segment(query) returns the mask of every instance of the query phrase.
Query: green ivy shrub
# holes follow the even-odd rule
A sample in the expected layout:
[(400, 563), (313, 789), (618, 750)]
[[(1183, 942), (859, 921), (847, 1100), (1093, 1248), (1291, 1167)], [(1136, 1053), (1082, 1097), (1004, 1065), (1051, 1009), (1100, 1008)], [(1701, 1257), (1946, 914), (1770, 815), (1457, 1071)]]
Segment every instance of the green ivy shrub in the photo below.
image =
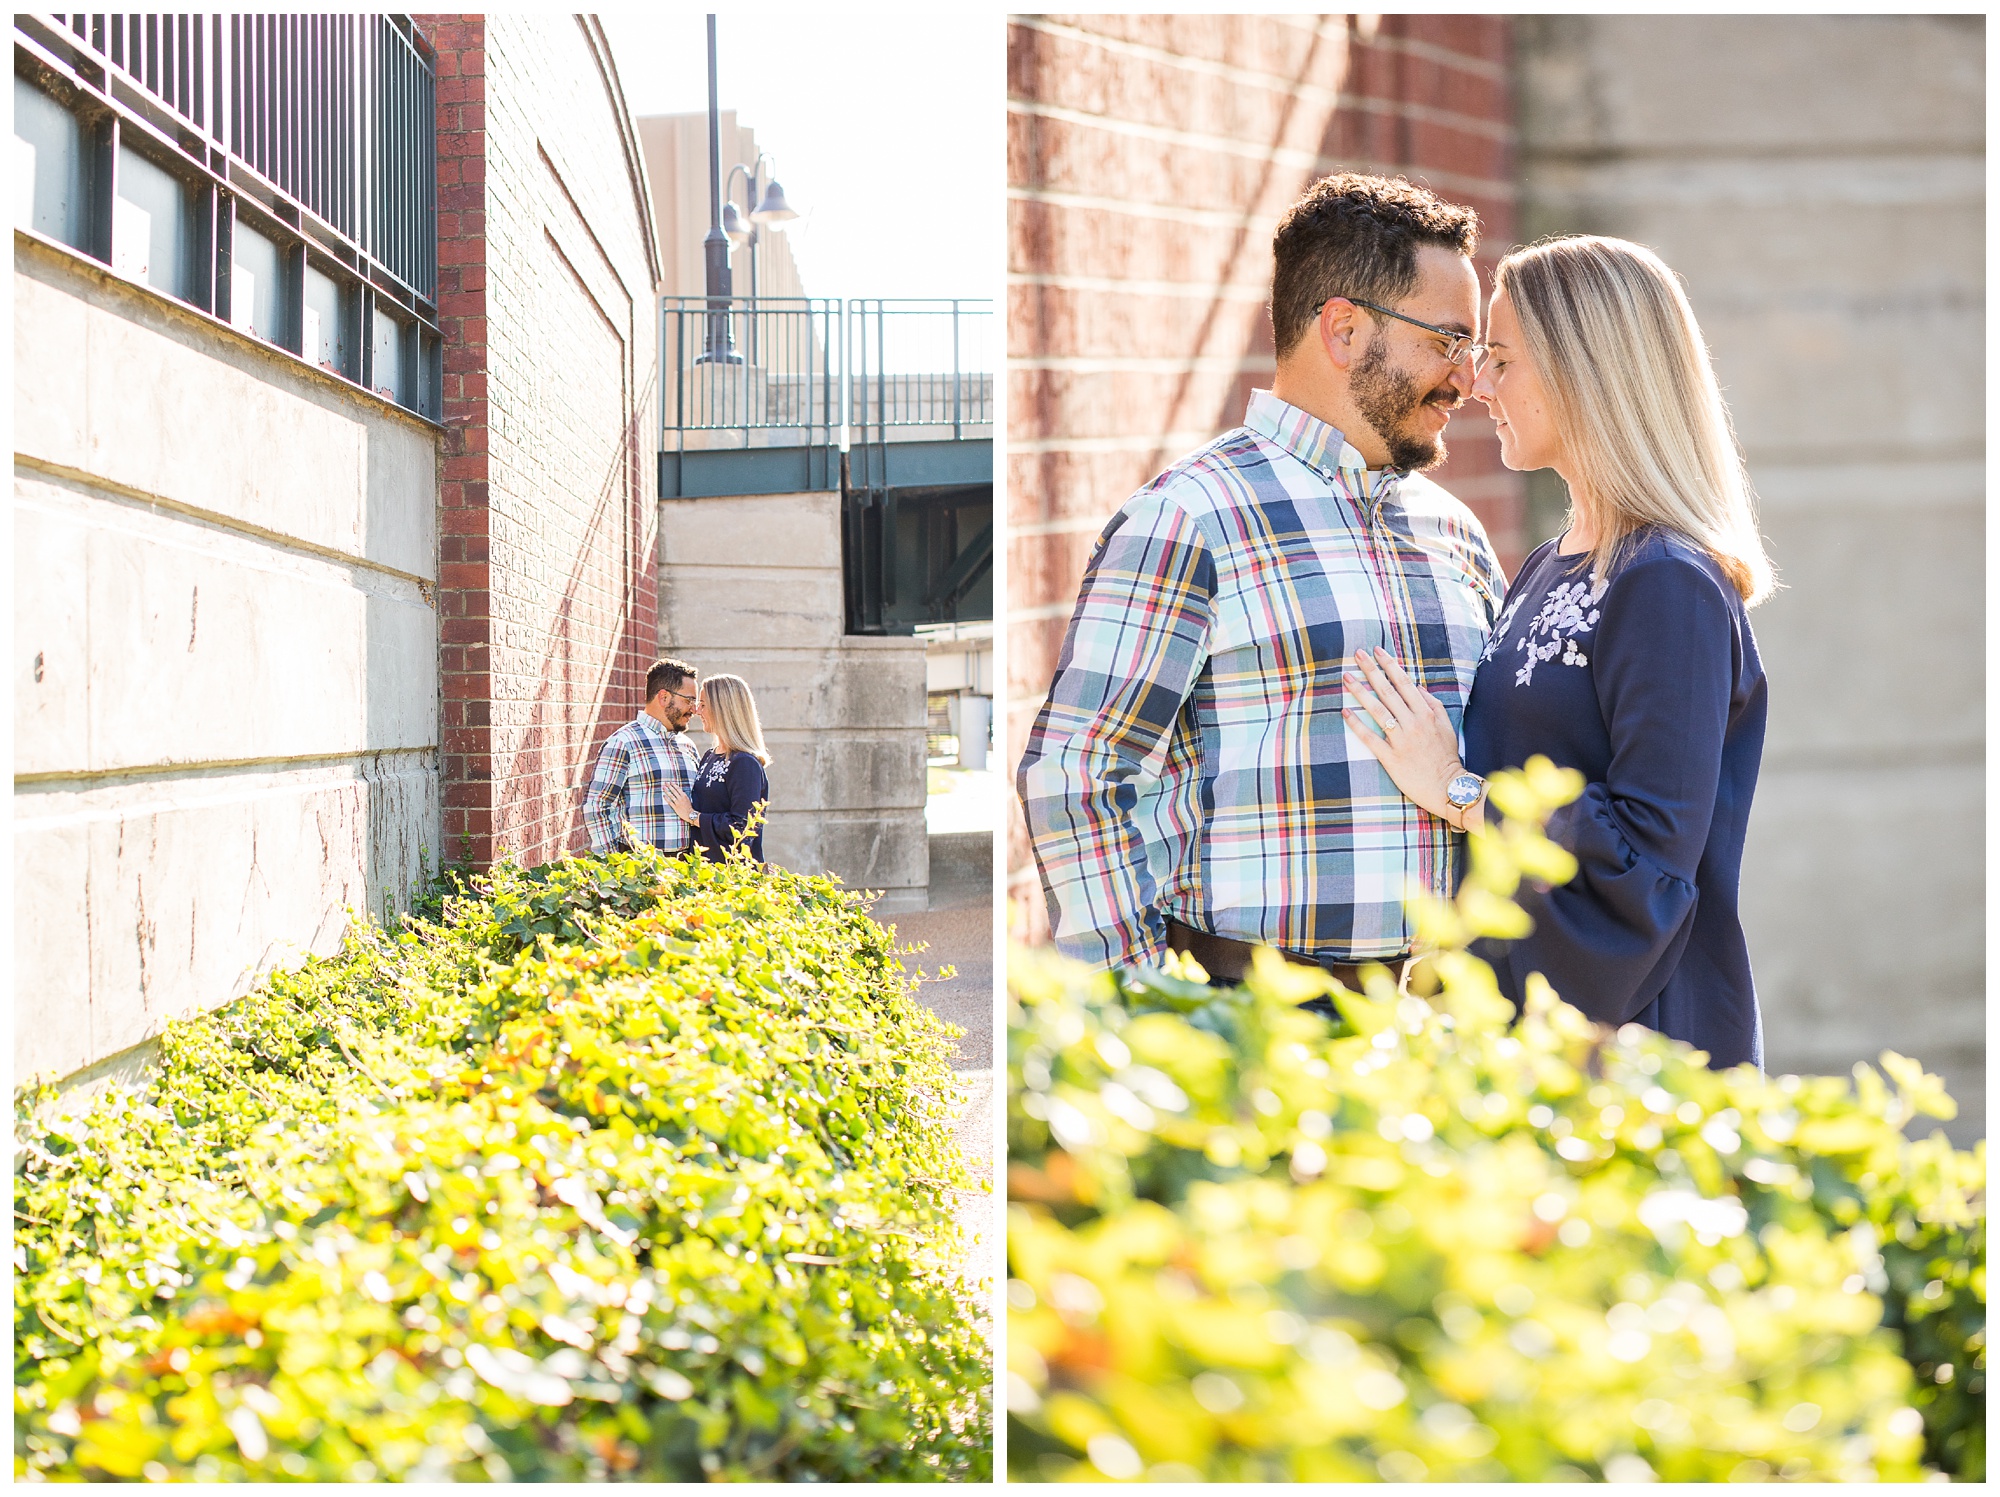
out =
[(28, 1479), (983, 1479), (990, 1474), (989, 1366), (979, 1303), (958, 1275), (953, 1195), (973, 1187), (951, 1135), (950, 1029), (908, 995), (891, 936), (830, 880), (641, 853), (497, 872), (395, 931), (362, 925), (338, 955), (274, 977), (238, 1005), (169, 1030), (151, 1083), (66, 1117), (42, 1091), (16, 1094), (16, 1476)]
[[(1419, 903), (1419, 929), (1439, 950), (1427, 996), (1398, 992), (1381, 970), (1361, 995), (1271, 957), (1241, 990), (1214, 990), (1191, 963), (1160, 977), (1097, 975), (1045, 952), (1015, 951), (1009, 963), (1009, 1468), (1022, 1480), (1540, 1480), (1981, 1479), (1984, 1473), (1984, 1148), (1956, 1153), (1940, 1133), (1912, 1142), (1901, 1129), (1916, 1114), (1953, 1115), (1937, 1080), (1893, 1053), (1848, 1080), (1709, 1071), (1696, 1051), (1635, 1025), (1606, 1031), (1537, 982), (1518, 1021), (1486, 967), (1461, 949), (1473, 935), (1518, 933), (1523, 917), (1509, 899), (1523, 870), (1557, 881), (1574, 868), (1537, 828), (1580, 785), (1544, 763), (1493, 787), (1509, 821), (1475, 840), (1473, 871), (1456, 904)], [(1295, 1005), (1325, 992), (1342, 1016), (1333, 1024)]]

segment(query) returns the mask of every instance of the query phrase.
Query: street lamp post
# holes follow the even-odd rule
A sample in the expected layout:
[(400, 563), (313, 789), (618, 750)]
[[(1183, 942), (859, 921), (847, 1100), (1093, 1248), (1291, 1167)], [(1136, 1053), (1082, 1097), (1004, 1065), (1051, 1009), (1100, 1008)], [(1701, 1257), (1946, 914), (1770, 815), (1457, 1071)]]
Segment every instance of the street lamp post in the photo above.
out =
[(707, 15), (709, 131), (711, 223), (703, 242), (707, 312), (705, 320), (704, 350), (697, 363), (743, 363), (742, 356), (735, 351), (729, 321), (732, 294), (729, 261), (730, 240), (722, 228), (722, 204), (716, 52), (716, 15)]
[[(758, 269), (758, 250), (764, 225), (773, 227), (799, 216), (787, 203), (781, 186), (774, 177), (763, 176), (764, 169), (770, 158), (760, 151), (751, 167), (736, 163), (730, 170), (721, 221), (725, 234), (737, 244), (748, 246), (750, 253), (749, 309), (750, 313), (749, 356), (752, 363), (757, 361), (756, 305), (760, 284)], [(735, 180), (738, 173), (743, 175), (746, 195), (744, 204), (748, 221), (737, 210), (733, 195)]]

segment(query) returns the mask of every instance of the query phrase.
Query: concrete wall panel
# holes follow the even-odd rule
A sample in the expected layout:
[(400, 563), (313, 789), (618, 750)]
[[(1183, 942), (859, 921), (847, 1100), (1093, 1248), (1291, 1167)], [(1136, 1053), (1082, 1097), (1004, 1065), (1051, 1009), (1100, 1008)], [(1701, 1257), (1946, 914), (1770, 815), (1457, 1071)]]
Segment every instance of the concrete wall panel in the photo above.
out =
[(422, 841), (413, 831), (438, 821), (436, 770), (425, 755), (387, 755), (284, 772), (105, 785), (41, 787), (16, 797), (17, 927), (36, 933), (17, 985), (17, 1073), (68, 1073), (157, 1036), (168, 1022), (240, 997), (267, 971), (337, 947), (351, 908), (381, 915), (385, 896), (400, 902), (417, 879)]
[(773, 808), (764, 843), (768, 860), (803, 872), (834, 872), (852, 886), (886, 889), (884, 908), (924, 908), (927, 886), (925, 645), (921, 639), (846, 636), (837, 494), (741, 496), (661, 503), (661, 652), (685, 658), (703, 674), (735, 673), (751, 684), (773, 760), (770, 769)]
[(16, 1073), (69, 1076), (158, 1036), (166, 1023), (234, 1000), (271, 966), (336, 946), (352, 906), (378, 914), (440, 861), (437, 617), (426, 589), (437, 575), (435, 435), (411, 417), (68, 255), (17, 236), (15, 425)]
[(1971, 367), (1983, 354), (1983, 166), (1979, 160), (1899, 158), (1882, 161), (1787, 161), (1773, 182), (1774, 163), (1761, 163), (1747, 185), (1712, 161), (1681, 177), (1657, 161), (1552, 167), (1532, 200), (1530, 232), (1603, 232), (1655, 247), (1686, 281), (1750, 454), (1804, 455), (1830, 437), (1851, 450), (1882, 444), (1933, 453), (1979, 428), (1984, 394), (1977, 381), (1937, 379), (1937, 367)]
[[(1776, 772), (1795, 764), (1839, 762), (1881, 766), (1936, 761), (1941, 755), (1976, 763), (1984, 743), (1984, 510), (1976, 498), (1972, 502), (1900, 505), (1890, 517), (1873, 505), (1767, 506), (1762, 527), (1782, 565), (1784, 588), (1753, 614), (1753, 626), (1765, 659), (1781, 667), (1773, 677), (1765, 763)], [(1977, 828), (1967, 823), (1951, 840), (1978, 839)]]
[(727, 555), (751, 535), (757, 540), (743, 559), (764, 568), (796, 568), (823, 571), (829, 563), (838, 564), (840, 496), (835, 492), (745, 496), (662, 503), (660, 513), (662, 553), (676, 557)]
[(421, 747), (436, 742), (436, 701), (420, 684), (435, 678), (436, 618), (411, 581), (306, 554), (277, 551), (261, 541), (136, 505), (24, 476), (16, 486), (21, 540), (56, 559), (57, 565), (31, 567), (16, 589), (16, 633), (25, 654), (78, 653), (88, 639), (88, 674), (52, 671), (17, 694), (17, 774), (34, 774), (263, 759)]
[(16, 380), (17, 452), (95, 477), (117, 487), (420, 576), (435, 577), (434, 505), (408, 502), (413, 481), (427, 493), (434, 481), (434, 440), (421, 425), (313, 373), (246, 338), (223, 334), (171, 304), (36, 245), (17, 246), (17, 369), (50, 367), (49, 349), (67, 351), (48, 382)]
[(66, 517), (17, 503), (14, 518), (14, 628), (15, 632), (14, 759), (17, 774), (34, 772), (38, 768), (82, 767), (89, 763), (89, 678), (92, 662), (86, 623), (89, 533)]
[(922, 720), (926, 709), (924, 675), (909, 670), (906, 655), (923, 655), (923, 642), (910, 638), (880, 639), (847, 636), (838, 647), (827, 649), (782, 649), (721, 646), (691, 650), (688, 661), (705, 674), (731, 673), (750, 681), (767, 730), (777, 723), (795, 729), (854, 731), (874, 729), (907, 730), (910, 724)]
[(1764, 532), (1785, 588), (1751, 616), (1771, 683), (1770, 731), (1745, 857), (1743, 909), (1774, 1069), (1841, 1072), (1892, 1047), (1944, 1072), (1964, 1111), (1951, 1131), (1963, 1142), (1983, 1132), (1984, 1073), (1985, 199), (1984, 18), (1973, 16), (1537, 16), (1516, 22), (1524, 236), (1572, 230), (1618, 234), (1653, 245), (1685, 278), (1761, 495)]
[(1888, 1048), (1914, 1055), (1944, 1075), (1973, 1134), (1984, 1133), (1984, 1006), (1966, 997), (1984, 988), (1983, 951), (1964, 934), (1983, 928), (1985, 777), (1978, 764), (1814, 768), (1770, 776), (1759, 786), (1745, 868), (1744, 915), (1774, 1069), (1838, 1074)]
[[(776, 647), (789, 643), (797, 647), (822, 650), (839, 646), (845, 605), (836, 549), (831, 567), (813, 570), (765, 567), (751, 563), (670, 566), (661, 579), (661, 609), (669, 624), (662, 634), (662, 648), (683, 655), (745, 647)], [(743, 541), (748, 542), (757, 532), (745, 531)], [(735, 552), (740, 556), (758, 554), (753, 550)]]
[(925, 908), (929, 878), (927, 834), (922, 809), (900, 813), (863, 811), (800, 814), (774, 811), (766, 838), (766, 858), (785, 867), (835, 873), (850, 887), (884, 891), (882, 911)]
[[(21, 824), (18, 794), (14, 835), (14, 886), (15, 978), (13, 991), (14, 1073), (17, 1085), (34, 1076), (59, 1077), (73, 1073), (103, 1056), (91, 1048), (89, 1027), (94, 953), (88, 896), (89, 828), (78, 821), (35, 828)], [(130, 918), (120, 924), (136, 929)]]
[(773, 757), (770, 772), (772, 803), (787, 809), (810, 810), (923, 809), (925, 803), (926, 767), (924, 738), (905, 729), (767, 729), (766, 740)]
[(1634, 16), (1616, 17), (1536, 17), (1516, 44), (1522, 65), (1517, 83), (1524, 136), (1555, 149), (1670, 152), (1687, 157), (1717, 150), (1730, 156), (1796, 151), (1977, 150), (1983, 141), (1985, 39), (1979, 16)]

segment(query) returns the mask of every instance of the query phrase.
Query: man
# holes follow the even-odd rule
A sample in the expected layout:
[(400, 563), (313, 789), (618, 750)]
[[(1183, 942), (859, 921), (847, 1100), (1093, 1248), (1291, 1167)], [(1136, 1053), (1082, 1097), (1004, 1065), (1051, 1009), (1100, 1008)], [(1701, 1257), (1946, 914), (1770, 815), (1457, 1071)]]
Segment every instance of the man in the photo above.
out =
[(1417, 472), (1444, 460), (1443, 429), (1473, 384), (1479, 309), (1476, 214), (1401, 180), (1342, 173), (1314, 183), (1277, 229), (1271, 311), (1277, 362), (1272, 390), (1253, 392), (1244, 424), (1175, 464), (1127, 502), (1105, 528), (1089, 563), (1049, 696), (1033, 727), (1017, 777), (1058, 948), (1101, 967), (1157, 963), (1169, 949), (1190, 951), (1216, 979), (1239, 980), (1257, 943), (1355, 980), (1359, 964), (1380, 959), (1398, 970), (1412, 943), (1402, 901), (1409, 882), (1450, 890), (1459, 835), (1406, 800), (1342, 719), (1342, 672), (1360, 648), (1383, 648), (1459, 718), (1505, 584), (1483, 530), (1469, 509)]
[(671, 786), (686, 795), (693, 783), (698, 757), (683, 732), (695, 712), (698, 696), (695, 668), (682, 661), (664, 657), (651, 665), (646, 682), (647, 701), (639, 716), (613, 733), (599, 754), (584, 801), (584, 815), (593, 853), (632, 849), (637, 839), (671, 854), (691, 847), (690, 826), (670, 809), (666, 792)]

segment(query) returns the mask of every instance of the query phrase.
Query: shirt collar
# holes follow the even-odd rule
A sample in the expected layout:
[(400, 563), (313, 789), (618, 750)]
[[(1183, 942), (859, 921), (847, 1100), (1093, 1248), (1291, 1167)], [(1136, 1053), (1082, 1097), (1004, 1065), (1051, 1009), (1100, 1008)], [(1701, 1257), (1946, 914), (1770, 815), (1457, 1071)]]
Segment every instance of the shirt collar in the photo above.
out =
[(642, 731), (654, 736), (665, 738), (671, 736), (666, 728), (650, 714), (642, 709), (635, 720)]
[(1380, 471), (1371, 492), (1366, 460), (1335, 427), (1263, 389), (1252, 389), (1244, 421), (1246, 428), (1272, 441), (1349, 494), (1378, 500), (1388, 496), (1404, 475), (1391, 467)]

